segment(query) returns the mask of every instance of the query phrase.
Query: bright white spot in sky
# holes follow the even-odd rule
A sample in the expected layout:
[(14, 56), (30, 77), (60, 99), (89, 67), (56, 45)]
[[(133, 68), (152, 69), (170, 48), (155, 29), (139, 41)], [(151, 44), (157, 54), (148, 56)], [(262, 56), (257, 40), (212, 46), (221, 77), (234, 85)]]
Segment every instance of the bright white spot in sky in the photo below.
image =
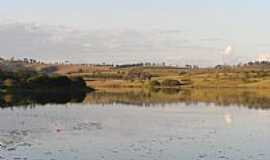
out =
[(232, 47), (231, 46), (227, 46), (227, 47), (224, 51), (225, 56), (226, 55), (230, 55), (232, 51)]

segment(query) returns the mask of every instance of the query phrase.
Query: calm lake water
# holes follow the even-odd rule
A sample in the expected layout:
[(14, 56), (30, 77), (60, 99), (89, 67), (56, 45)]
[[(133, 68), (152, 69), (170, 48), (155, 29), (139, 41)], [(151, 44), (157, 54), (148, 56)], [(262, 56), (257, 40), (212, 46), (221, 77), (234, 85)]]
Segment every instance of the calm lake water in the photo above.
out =
[(267, 91), (226, 90), (205, 90), (167, 91), (163, 90), (153, 91), (127, 91), (95, 92), (87, 94), (74, 95), (64, 94), (35, 94), (1, 95), (0, 102), (1, 106), (0, 113), (0, 159), (29, 160), (130, 160), (217, 160), (270, 160), (270, 154), (270, 97)]

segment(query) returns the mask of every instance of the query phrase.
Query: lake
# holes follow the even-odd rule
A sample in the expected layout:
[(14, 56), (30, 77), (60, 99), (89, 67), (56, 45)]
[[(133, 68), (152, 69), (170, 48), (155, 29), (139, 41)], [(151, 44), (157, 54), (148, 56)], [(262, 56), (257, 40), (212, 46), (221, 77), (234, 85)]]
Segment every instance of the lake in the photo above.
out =
[(181, 159), (192, 160), (270, 160), (269, 150), (270, 146), (270, 98), (269, 91), (264, 90), (202, 89), (200, 90), (130, 90), (124, 91), (120, 90), (100, 91), (84, 94), (69, 95), (65, 93), (43, 94), (9, 94), (0, 96), (0, 159), (29, 160), (105, 160), (177, 160)]

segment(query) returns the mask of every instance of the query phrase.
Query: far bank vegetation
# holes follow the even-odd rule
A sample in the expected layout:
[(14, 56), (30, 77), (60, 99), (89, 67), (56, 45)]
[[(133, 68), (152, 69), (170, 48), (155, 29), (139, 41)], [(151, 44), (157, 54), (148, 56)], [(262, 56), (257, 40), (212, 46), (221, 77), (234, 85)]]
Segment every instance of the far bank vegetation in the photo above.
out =
[[(32, 60), (29, 62), (25, 60), (27, 62), (13, 61), (8, 62), (7, 68), (11, 68), (13, 63), (18, 69), (22, 63), (23, 65), (32, 68), (46, 74), (51, 75), (55, 74), (70, 77), (80, 77), (87, 82), (87, 85), (96, 88), (141, 88), (146, 86), (161, 87), (175, 87), (198, 88), (259, 88), (261, 89), (270, 88), (270, 62), (263, 61), (261, 62), (256, 61), (232, 66), (222, 65), (218, 65), (214, 67), (205, 68), (201, 68), (197, 66), (187, 65), (183, 67), (169, 66), (164, 63), (160, 64), (148, 63), (128, 64), (124, 65), (100, 64), (92, 65), (94, 64), (66, 64), (62, 63), (52, 64), (38, 63)], [(0, 80), (0, 84), (9, 86), (15, 83), (18, 83), (16, 79), (11, 79), (6, 81)]]

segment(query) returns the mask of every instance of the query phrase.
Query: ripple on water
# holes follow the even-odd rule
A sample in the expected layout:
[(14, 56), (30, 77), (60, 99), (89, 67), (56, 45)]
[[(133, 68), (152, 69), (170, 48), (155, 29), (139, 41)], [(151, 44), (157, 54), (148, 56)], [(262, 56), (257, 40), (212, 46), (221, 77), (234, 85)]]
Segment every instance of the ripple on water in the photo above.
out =
[(75, 127), (74, 125), (73, 130), (89, 130), (96, 129), (101, 130), (102, 128), (102, 124), (97, 122), (80, 122), (82, 123), (78, 123)]

